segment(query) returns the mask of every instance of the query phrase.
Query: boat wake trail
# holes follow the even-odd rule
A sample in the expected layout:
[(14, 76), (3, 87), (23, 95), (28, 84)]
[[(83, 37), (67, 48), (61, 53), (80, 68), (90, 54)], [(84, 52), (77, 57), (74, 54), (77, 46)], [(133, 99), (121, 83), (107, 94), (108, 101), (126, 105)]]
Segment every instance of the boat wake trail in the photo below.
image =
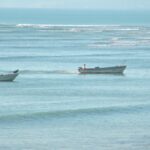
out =
[(73, 71), (69, 70), (71, 71), (67, 70), (20, 70), (21, 75), (22, 74), (26, 74), (24, 75), (29, 74), (76, 74), (79, 72), (75, 71)]

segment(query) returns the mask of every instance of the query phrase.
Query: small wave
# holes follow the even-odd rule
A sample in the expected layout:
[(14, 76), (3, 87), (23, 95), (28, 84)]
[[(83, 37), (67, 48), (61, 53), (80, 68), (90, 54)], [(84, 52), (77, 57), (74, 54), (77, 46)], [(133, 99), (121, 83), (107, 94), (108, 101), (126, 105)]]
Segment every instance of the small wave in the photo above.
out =
[[(73, 32), (77, 32), (80, 30), (78, 29), (77, 28), (82, 27), (82, 28), (85, 27), (92, 27), (88, 25), (58, 25), (44, 24), (17, 24), (16, 27), (23, 28), (32, 28), (47, 29), (54, 29), (52, 30), (56, 29), (63, 30), (67, 28), (69, 28), (69, 31)], [(75, 28), (72, 27), (77, 27)]]
[(35, 28), (42, 32), (46, 30), (47, 31), (51, 31), (60, 30), (66, 32), (102, 32), (104, 29), (104, 31), (108, 29), (109, 30), (119, 27), (121, 26), (119, 25), (65, 25), (57, 24), (59, 25), (55, 24), (57, 25), (51, 24), (17, 24), (16, 27), (21, 28)]
[(119, 31), (139, 31), (141, 29), (137, 28), (115, 28), (113, 29), (106, 29), (106, 30)]
[(150, 105), (144, 104), (140, 104), (138, 105), (119, 106), (114, 106), (104, 107), (86, 108), (75, 109), (63, 110), (50, 111), (44, 112), (37, 112), (21, 114), (6, 115), (0, 116), (0, 121), (11, 121), (17, 119), (15, 120), (21, 119), (25, 120), (26, 119), (35, 119), (49, 117), (53, 118), (66, 117), (72, 117), (80, 115), (108, 115), (117, 114), (124, 113), (122, 114), (136, 113), (145, 111), (150, 109)]
[(43, 59), (48, 58), (74, 58), (78, 57), (76, 58), (83, 57), (90, 57), (105, 56), (110, 56), (114, 54), (103, 54), (93, 53), (89, 54), (91, 53), (87, 54), (72, 54), (68, 55), (70, 54), (66, 55), (65, 54), (63, 55), (55, 55), (47, 54), (47, 55), (39, 53), (40, 54), (34, 54), (36, 53), (31, 54), (27, 53), (24, 53), (24, 55), (16, 54), (18, 55), (14, 54), (10, 54), (10, 56), (7, 55), (9, 54), (4, 53), (3, 56), (0, 56), (0, 59), (17, 59), (15, 60), (20, 59), (26, 59), (41, 58), (45, 58)]
[(89, 25), (87, 24), (80, 24), (82, 25), (78, 24), (74, 25), (76, 24), (18, 24), (15, 26), (20, 27), (105, 27), (109, 26), (110, 27), (120, 27), (120, 25), (100, 25), (92, 24), (94, 25), (90, 24)]
[(150, 44), (150, 40), (148, 39), (131, 39), (131, 40), (119, 38), (113, 38), (107, 41), (104, 41), (96, 42), (87, 46), (96, 48), (103, 47), (118, 46), (128, 47), (137, 46), (149, 46)]
[(40, 31), (46, 31), (50, 30), (48, 31), (58, 30), (72, 32), (80, 32), (87, 31), (91, 32), (89, 31), (96, 32), (105, 32), (109, 31), (107, 32), (120, 31), (120, 32), (123, 31), (138, 31), (136, 32), (140, 31), (144, 31), (148, 32), (149, 30), (149, 28), (140, 26), (129, 26), (113, 24), (111, 25), (107, 24), (109, 25), (97, 24), (24, 24), (8, 25), (10, 26), (6, 25), (2, 25), (2, 27), (0, 23), (0, 28), (6, 27), (13, 28), (34, 28), (39, 30)]
[(62, 24), (16, 24), (15, 27), (16, 28), (28, 29), (34, 29), (38, 31), (39, 32), (60, 32), (58, 31), (65, 32), (70, 32), (74, 33), (87, 32), (89, 33), (94, 32), (100, 32), (98, 33), (105, 32), (136, 32), (134, 33), (141, 31), (147, 32), (150, 30), (145, 27), (137, 26), (129, 26), (113, 25), (88, 25), (77, 24), (79, 25), (72, 24), (68, 25)]
[(111, 43), (111, 45), (116, 46), (134, 46), (138, 45), (138, 41), (135, 41), (131, 40), (133, 41), (125, 40), (112, 40)]
[(17, 24), (16, 27), (20, 27), (21, 28), (27, 27), (40, 28), (45, 28), (50, 27), (50, 25), (42, 24)]
[(107, 47), (111, 45), (108, 44), (90, 44), (87, 46), (91, 47), (96, 48)]

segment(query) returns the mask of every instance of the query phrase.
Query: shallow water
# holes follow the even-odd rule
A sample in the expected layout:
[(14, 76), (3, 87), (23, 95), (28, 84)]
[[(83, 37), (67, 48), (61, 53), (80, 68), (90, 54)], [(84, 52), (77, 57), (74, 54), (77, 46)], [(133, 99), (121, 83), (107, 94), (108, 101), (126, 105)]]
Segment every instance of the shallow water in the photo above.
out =
[[(0, 149), (18, 150), (22, 149), (37, 150), (62, 149), (67, 150), (74, 150), (79, 149), (88, 150), (92, 149), (113, 150), (119, 149), (126, 150), (138, 150), (150, 148), (150, 120), (150, 91), (150, 61), (149, 57), (150, 41), (150, 27), (138, 25), (66, 25), (34, 24), (0, 24), (0, 72), (8, 72), (19, 68), (20, 74), (14, 82), (0, 82)], [(79, 75), (77, 69), (85, 63), (90, 67), (119, 65), (123, 64), (127, 65), (124, 75)]]

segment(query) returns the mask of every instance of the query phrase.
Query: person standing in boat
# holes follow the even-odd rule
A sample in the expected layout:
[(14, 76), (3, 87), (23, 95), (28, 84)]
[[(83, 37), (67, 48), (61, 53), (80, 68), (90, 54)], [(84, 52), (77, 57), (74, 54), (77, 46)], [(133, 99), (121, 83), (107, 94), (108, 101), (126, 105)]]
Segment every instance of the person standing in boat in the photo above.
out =
[(84, 64), (84, 71), (86, 68), (86, 64)]

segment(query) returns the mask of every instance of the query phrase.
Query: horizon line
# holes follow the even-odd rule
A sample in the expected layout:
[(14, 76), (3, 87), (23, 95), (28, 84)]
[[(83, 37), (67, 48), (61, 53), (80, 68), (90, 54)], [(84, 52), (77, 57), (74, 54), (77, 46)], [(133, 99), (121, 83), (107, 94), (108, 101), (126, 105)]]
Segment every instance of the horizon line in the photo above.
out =
[(137, 10), (136, 8), (132, 9), (131, 8), (127, 9), (123, 8), (125, 9), (118, 9), (114, 8), (116, 9), (112, 9), (102, 8), (104, 9), (100, 8), (58, 8), (44, 7), (0, 7), (0, 9), (41, 9), (50, 10), (48, 9), (53, 10), (81, 10), (85, 11), (83, 10), (96, 11), (150, 11), (149, 9), (139, 8), (141, 9), (138, 8)]

